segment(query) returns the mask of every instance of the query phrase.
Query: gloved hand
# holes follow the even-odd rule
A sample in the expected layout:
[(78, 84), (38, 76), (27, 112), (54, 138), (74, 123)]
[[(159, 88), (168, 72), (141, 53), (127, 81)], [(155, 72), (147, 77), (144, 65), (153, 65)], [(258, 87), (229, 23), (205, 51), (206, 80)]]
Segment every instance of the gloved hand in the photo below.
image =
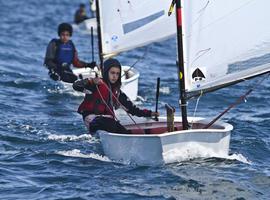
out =
[(96, 66), (97, 66), (96, 62), (94, 61), (90, 63), (86, 63), (86, 67), (85, 65), (86, 68), (91, 68), (92, 69)]
[(103, 83), (102, 79), (98, 77), (92, 79), (94, 84), (97, 85), (99, 85)]
[(159, 112), (151, 112), (151, 116), (154, 117), (159, 117)]
[(49, 73), (50, 78), (55, 81), (56, 81), (60, 80), (60, 76), (55, 72), (53, 70), (49, 70), (48, 75)]

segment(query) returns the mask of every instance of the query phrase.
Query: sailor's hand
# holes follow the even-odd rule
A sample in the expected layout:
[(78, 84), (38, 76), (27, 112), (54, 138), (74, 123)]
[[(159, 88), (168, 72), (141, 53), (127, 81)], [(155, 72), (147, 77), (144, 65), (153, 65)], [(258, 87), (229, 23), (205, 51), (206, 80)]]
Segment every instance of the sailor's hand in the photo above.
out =
[(92, 79), (94, 84), (97, 85), (99, 85), (103, 83), (103, 80), (97, 77)]
[(151, 117), (155, 117), (155, 118), (159, 116), (159, 112), (151, 112)]
[(61, 80), (60, 76), (53, 70), (51, 68), (48, 73), (51, 79), (55, 81), (57, 81)]
[(86, 66), (84, 67), (94, 69), (97, 65), (95, 61), (94, 61), (90, 63), (86, 63)]

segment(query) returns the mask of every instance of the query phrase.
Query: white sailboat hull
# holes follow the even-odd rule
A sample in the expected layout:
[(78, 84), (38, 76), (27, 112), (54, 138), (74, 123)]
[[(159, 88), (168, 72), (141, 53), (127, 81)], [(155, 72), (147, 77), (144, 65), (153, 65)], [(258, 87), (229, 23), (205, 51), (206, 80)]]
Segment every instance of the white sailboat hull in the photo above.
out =
[(91, 19), (84, 20), (80, 26), (85, 29), (86, 29), (87, 32), (91, 33), (91, 27), (93, 27), (93, 34), (96, 35), (97, 35), (97, 22), (96, 20), (98, 19), (94, 18), (89, 18)]
[[(122, 83), (121, 90), (128, 96), (131, 101), (133, 101), (137, 99), (138, 91), (138, 87), (139, 81), (138, 83), (139, 77), (139, 73), (136, 69), (132, 68), (134, 69), (129, 70), (128, 75), (130, 77), (123, 77), (121, 81), (122, 81)], [(122, 66), (123, 70), (127, 70), (131, 67), (127, 66)]]
[[(136, 100), (138, 91), (138, 80), (140, 75), (138, 71), (136, 69), (132, 68), (131, 70), (129, 66), (122, 66), (122, 75), (125, 71), (129, 71), (127, 72), (127, 76), (122, 76), (122, 85), (121, 90), (125, 92), (125, 93), (130, 99), (132, 101)], [(89, 68), (76, 68), (78, 69), (73, 69), (73, 73), (78, 76), (79, 76), (84, 79), (85, 78), (94, 78), (95, 76), (95, 71)], [(70, 83), (66, 83), (61, 81), (64, 85), (67, 88), (71, 90), (72, 90), (72, 84)], [(75, 91), (77, 96), (84, 93), (79, 93)]]
[[(140, 165), (156, 165), (179, 161), (180, 158), (184, 155), (187, 157), (212, 157), (213, 155), (225, 157), (229, 153), (230, 135), (232, 129), (233, 129), (232, 125), (225, 123), (217, 122), (212, 129), (196, 129), (184, 131), (182, 130), (160, 134), (117, 134), (104, 131), (98, 131), (98, 132), (105, 155), (112, 160), (128, 163), (134, 163)], [(164, 117), (158, 122), (148, 122), (143, 125), (148, 128), (153, 127), (160, 123), (164, 122)], [(206, 124), (208, 123), (200, 118), (191, 118), (199, 124)], [(180, 118), (176, 118), (176, 122), (180, 122)]]

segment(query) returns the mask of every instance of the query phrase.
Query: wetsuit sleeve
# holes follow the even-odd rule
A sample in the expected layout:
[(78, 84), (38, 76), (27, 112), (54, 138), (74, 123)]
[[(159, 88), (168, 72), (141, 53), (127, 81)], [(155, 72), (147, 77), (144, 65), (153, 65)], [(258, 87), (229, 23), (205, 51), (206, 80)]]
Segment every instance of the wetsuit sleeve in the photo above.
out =
[(48, 44), (45, 57), (44, 62), (44, 66), (48, 68), (49, 69), (56, 69), (57, 67), (57, 63), (55, 62), (56, 50), (56, 43), (53, 41), (52, 41)]
[(73, 61), (73, 66), (79, 68), (81, 68), (86, 67), (87, 63), (80, 60), (79, 61), (78, 54), (78, 53), (76, 49), (75, 48), (75, 53)]
[(151, 117), (151, 115), (152, 111), (150, 110), (145, 109), (141, 109), (134, 105), (126, 95), (126, 94), (121, 91), (120, 90), (119, 100), (121, 104), (123, 104), (124, 107), (128, 109), (127, 112), (133, 115), (135, 115), (139, 117)]
[(92, 92), (96, 90), (96, 88), (95, 84), (94, 84), (92, 79), (84, 79), (82, 80), (78, 80), (73, 83), (73, 89), (77, 91), (84, 92), (84, 90), (88, 90), (92, 91)]

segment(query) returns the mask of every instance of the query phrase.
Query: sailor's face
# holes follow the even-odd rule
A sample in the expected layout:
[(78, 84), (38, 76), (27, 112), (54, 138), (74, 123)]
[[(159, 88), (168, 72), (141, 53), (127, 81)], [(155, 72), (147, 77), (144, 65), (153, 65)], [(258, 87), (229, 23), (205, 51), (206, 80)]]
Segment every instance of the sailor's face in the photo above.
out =
[(63, 43), (67, 43), (70, 39), (70, 33), (67, 31), (63, 31), (60, 35), (60, 39)]
[(108, 73), (110, 83), (114, 84), (115, 83), (116, 83), (120, 76), (120, 69), (117, 67), (111, 67)]

